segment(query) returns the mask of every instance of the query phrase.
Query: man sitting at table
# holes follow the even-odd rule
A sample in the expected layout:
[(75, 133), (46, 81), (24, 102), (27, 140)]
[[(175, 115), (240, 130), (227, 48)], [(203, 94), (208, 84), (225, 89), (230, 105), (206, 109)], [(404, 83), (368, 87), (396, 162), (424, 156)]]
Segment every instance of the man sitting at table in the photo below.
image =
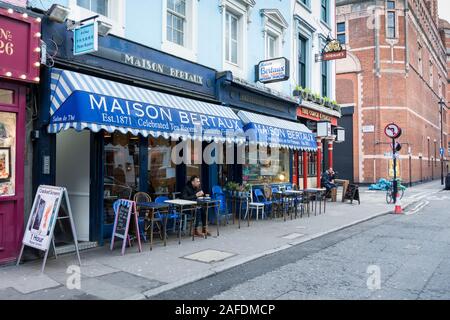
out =
[[(181, 198), (185, 200), (196, 201), (200, 197), (202, 197), (206, 194), (200, 189), (201, 184), (199, 176), (192, 176), (184, 188), (182, 193)], [(206, 211), (203, 207), (200, 210), (203, 229), (203, 233), (199, 231), (199, 219), (197, 218), (195, 223), (194, 234), (196, 236), (202, 236), (202, 237), (206, 234), (207, 236), (211, 236), (207, 229), (206, 224)], [(197, 210), (196, 214), (199, 212)]]
[(336, 184), (334, 182), (335, 177), (335, 173), (332, 168), (327, 169), (325, 172), (322, 176), (322, 186), (326, 189), (327, 193), (327, 195), (331, 194), (330, 191), (337, 188)]

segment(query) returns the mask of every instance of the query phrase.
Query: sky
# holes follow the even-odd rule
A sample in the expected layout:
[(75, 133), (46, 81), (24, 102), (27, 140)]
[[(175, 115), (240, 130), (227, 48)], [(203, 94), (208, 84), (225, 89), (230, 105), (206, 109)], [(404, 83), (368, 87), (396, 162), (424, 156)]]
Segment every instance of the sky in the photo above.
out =
[(450, 0), (439, 0), (439, 14), (440, 18), (442, 18), (450, 22)]

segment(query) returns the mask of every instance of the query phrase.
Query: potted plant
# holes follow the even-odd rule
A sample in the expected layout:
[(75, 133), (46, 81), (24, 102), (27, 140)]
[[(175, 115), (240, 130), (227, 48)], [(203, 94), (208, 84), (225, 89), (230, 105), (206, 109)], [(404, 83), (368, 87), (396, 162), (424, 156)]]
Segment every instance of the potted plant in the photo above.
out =
[(330, 98), (326, 97), (324, 97), (324, 105), (329, 108), (332, 108), (332, 102)]
[(293, 96), (303, 96), (303, 88), (300, 86), (296, 86), (294, 91), (293, 92)]
[(335, 101), (333, 101), (332, 104), (333, 110), (335, 110), (339, 112), (341, 112), (341, 108), (339, 104)]
[(313, 101), (313, 95), (310, 89), (306, 88), (305, 88), (303, 92), (304, 92), (305, 96), (304, 94), (304, 99), (308, 100), (309, 101)]
[(250, 196), (250, 193), (252, 189), (252, 185), (248, 183), (247, 182), (244, 186), (244, 192), (248, 195), (246, 196)]
[(315, 93), (314, 96), (314, 102), (318, 104), (323, 104), (323, 102), (321, 96), (319, 94)]

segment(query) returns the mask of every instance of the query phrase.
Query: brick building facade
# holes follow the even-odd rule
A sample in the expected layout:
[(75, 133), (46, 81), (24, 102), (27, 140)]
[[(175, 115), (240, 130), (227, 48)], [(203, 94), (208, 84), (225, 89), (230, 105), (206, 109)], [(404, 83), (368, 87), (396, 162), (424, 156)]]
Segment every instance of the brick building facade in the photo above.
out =
[[(353, 163), (354, 180), (358, 183), (372, 183), (382, 178), (389, 178), (390, 158), (390, 141), (383, 132), (387, 124), (394, 122), (402, 127), (403, 134), (400, 140), (403, 146), (400, 155), (400, 177), (405, 182), (417, 182), (440, 178), (441, 169), (439, 152), (441, 140), (440, 98), (445, 98), (448, 81), (446, 51), (439, 30), (439, 21), (437, 7), (437, 0), (398, 0), (394, 1), (376, 0), (337, 0), (337, 13), (338, 39), (345, 42), (348, 53), (347, 59), (337, 61), (337, 101), (344, 107), (351, 108), (354, 156)], [(443, 127), (444, 146), (448, 146), (448, 112), (444, 111)], [(446, 173), (449, 154), (445, 147), (444, 168)]]

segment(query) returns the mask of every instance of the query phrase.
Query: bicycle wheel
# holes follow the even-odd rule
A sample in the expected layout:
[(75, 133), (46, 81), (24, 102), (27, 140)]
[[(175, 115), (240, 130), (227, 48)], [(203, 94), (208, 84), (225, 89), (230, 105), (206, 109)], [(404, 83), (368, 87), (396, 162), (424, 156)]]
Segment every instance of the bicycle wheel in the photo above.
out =
[(390, 190), (389, 189), (386, 193), (386, 200), (387, 204), (392, 204), (393, 202), (392, 191)]

